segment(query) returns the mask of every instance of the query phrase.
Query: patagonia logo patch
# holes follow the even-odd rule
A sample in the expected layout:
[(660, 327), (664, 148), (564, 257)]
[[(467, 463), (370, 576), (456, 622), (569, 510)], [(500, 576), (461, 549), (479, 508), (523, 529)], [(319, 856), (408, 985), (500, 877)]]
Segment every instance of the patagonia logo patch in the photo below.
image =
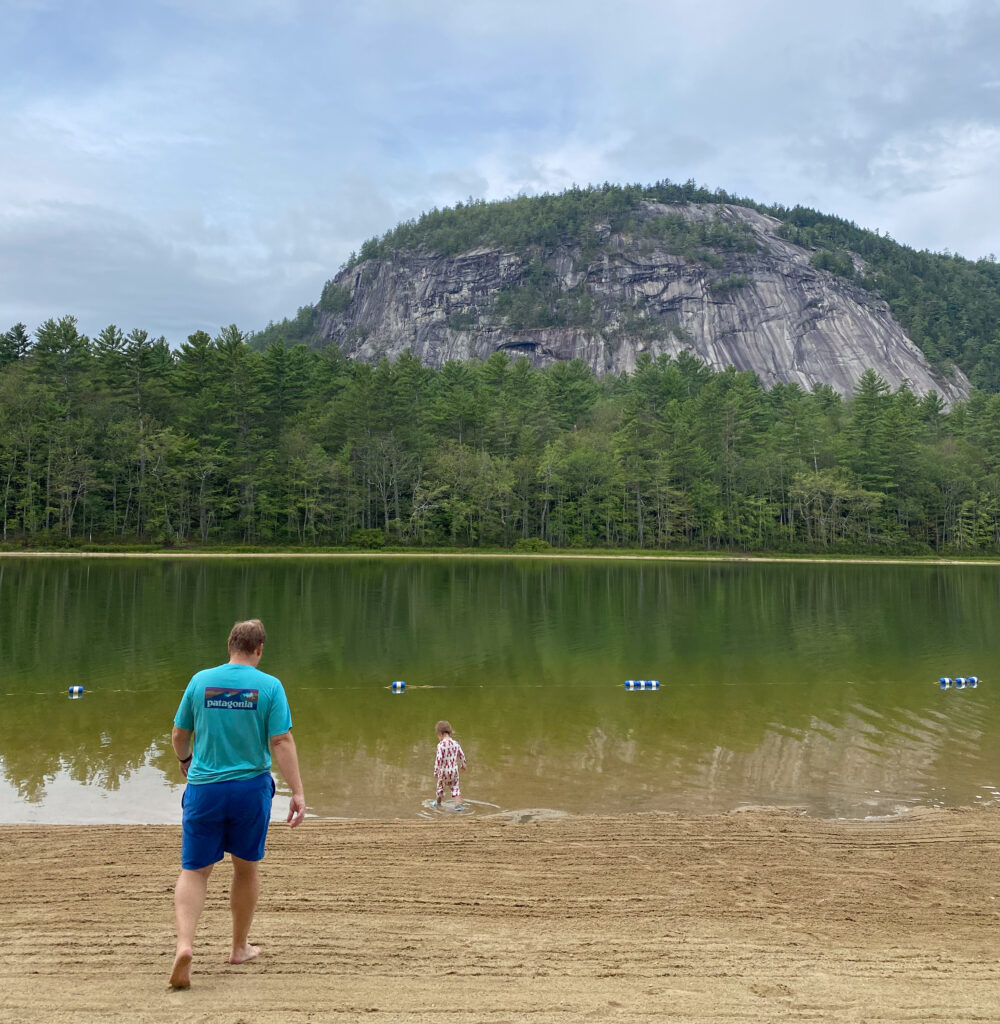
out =
[(259, 690), (255, 689), (211, 687), (206, 687), (204, 708), (246, 710), (256, 711), (258, 706)]

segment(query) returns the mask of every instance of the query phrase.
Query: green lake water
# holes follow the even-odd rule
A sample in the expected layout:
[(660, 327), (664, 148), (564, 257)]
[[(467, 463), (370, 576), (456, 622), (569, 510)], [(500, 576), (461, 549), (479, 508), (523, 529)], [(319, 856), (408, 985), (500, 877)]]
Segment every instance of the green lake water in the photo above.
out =
[[(179, 822), (182, 783), (168, 739), (176, 704), (194, 670), (226, 661), (225, 640), (233, 620), (260, 616), (270, 634), (261, 668), (282, 678), (289, 696), (310, 813), (323, 817), (413, 817), (429, 814), (436, 719), (449, 718), (470, 762), (463, 783), (469, 813), (553, 810), (579, 814), (644, 811), (715, 812), (754, 804), (796, 806), (816, 816), (876, 817), (917, 805), (976, 806), (1000, 803), (999, 567), (374, 557), (341, 559), (244, 560), (0, 559), (0, 822)], [(941, 692), (940, 676), (978, 675), (978, 689)], [(658, 679), (659, 692), (624, 692), (625, 679)], [(406, 693), (391, 694), (392, 680), (406, 680)], [(66, 697), (73, 684), (86, 688), (80, 700)]]

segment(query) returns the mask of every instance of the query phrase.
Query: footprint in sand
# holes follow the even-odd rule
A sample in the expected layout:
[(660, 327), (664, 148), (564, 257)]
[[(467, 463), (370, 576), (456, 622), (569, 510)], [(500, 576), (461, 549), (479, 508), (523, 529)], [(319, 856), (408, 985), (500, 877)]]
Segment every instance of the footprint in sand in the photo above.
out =
[(749, 985), (750, 991), (762, 998), (783, 998), (792, 996), (792, 991), (787, 985), (780, 983), (757, 983)]

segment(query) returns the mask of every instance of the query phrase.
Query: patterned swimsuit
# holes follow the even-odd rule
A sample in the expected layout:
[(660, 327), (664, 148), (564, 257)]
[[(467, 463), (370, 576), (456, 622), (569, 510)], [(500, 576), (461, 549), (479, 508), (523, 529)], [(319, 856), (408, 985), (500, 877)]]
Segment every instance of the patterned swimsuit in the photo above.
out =
[(466, 763), (464, 752), (458, 742), (448, 735), (438, 742), (434, 766), (434, 775), (437, 781), (436, 796), (439, 801), (443, 797), (446, 783), (450, 786), (452, 797), (456, 799), (460, 798), (460, 788), (459, 775), (460, 767), (464, 768)]

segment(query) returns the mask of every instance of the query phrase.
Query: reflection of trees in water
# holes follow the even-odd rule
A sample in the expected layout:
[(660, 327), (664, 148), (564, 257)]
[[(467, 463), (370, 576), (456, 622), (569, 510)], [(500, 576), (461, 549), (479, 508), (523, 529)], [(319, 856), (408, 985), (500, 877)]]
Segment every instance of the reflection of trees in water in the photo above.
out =
[[(18, 695), (6, 697), (0, 724), (0, 752), (4, 774), (24, 800), (42, 801), (46, 784), (62, 771), (80, 783), (114, 791), (145, 763), (174, 772), (168, 732), (184, 685), (196, 669), (225, 660), (225, 640), (230, 627), (252, 604), (253, 579), (245, 564), (219, 574), (205, 563), (30, 559), (0, 561), (0, 634), (4, 641), (4, 688)], [(65, 692), (69, 684), (82, 684), (86, 692), (80, 700), (69, 700)]]
[[(911, 675), (920, 651), (941, 651), (948, 663), (932, 664), (918, 696), (899, 691), (900, 707), (925, 717), (941, 704), (934, 676), (983, 671), (980, 664), (955, 664), (953, 652), (982, 651), (994, 633), (995, 569), (827, 565), (779, 565), (421, 559), (324, 561), (305, 559), (288, 562), (0, 561), (0, 632), (4, 646), (4, 689), (23, 695), (4, 697), (0, 744), (4, 773), (25, 801), (42, 800), (46, 782), (64, 769), (77, 781), (114, 791), (148, 760), (174, 777), (168, 732), (180, 693), (193, 670), (225, 661), (225, 638), (234, 620), (259, 614), (270, 634), (263, 667), (286, 681), (304, 768), (330, 796), (350, 802), (425, 789), (433, 751), (435, 718), (448, 716), (491, 778), (515, 777), (584, 792), (596, 775), (611, 793), (729, 784), (741, 776), (778, 790), (813, 770), (832, 780), (841, 766), (876, 779), (875, 754), (865, 753), (852, 707), (865, 696), (861, 687)], [(946, 753), (970, 722), (901, 740), (882, 758), (905, 774)], [(373, 706), (371, 694), (394, 678), (448, 687), (442, 691), (415, 691)], [(661, 678), (659, 693), (623, 693), (622, 679)], [(82, 683), (88, 692), (79, 702), (64, 697), (68, 683)]]
[(0, 723), (0, 750), (2, 754), (4, 775), (25, 802), (38, 803), (44, 798), (46, 785), (62, 772), (76, 782), (114, 792), (137, 770), (148, 763), (167, 771), (173, 769), (173, 755), (168, 734), (154, 738), (150, 737), (150, 724), (145, 715), (136, 715), (133, 709), (115, 708), (105, 697), (96, 694), (73, 700), (45, 695), (28, 705), (22, 698), (9, 699)]
[(852, 816), (889, 812), (904, 804), (932, 802), (971, 804), (984, 779), (995, 779), (996, 764), (991, 765), (983, 719), (986, 712), (982, 704), (971, 703), (942, 711), (893, 706), (880, 713), (857, 703), (845, 709), (842, 717), (811, 721), (801, 730), (772, 726), (754, 750), (736, 751), (720, 746), (701, 762), (692, 782), (716, 800), (731, 806), (734, 801), (768, 803), (801, 802), (816, 814)]

